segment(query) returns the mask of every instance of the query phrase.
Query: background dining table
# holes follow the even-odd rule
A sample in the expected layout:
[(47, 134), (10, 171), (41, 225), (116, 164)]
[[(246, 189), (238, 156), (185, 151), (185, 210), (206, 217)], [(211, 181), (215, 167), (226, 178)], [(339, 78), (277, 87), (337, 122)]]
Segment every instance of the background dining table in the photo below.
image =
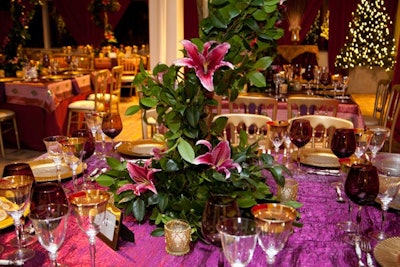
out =
[[(331, 183), (339, 179), (336, 175), (326, 175), (322, 173), (316, 174), (306, 174), (293, 177), (299, 182), (298, 199), (303, 205), (299, 210), (301, 227), (295, 227), (284, 249), (277, 255), (276, 262), (273, 266), (322, 266), (326, 267), (347, 266), (357, 266), (357, 259), (354, 247), (343, 241), (344, 232), (337, 229), (336, 224), (348, 218), (348, 205), (336, 202), (336, 192)], [(183, 256), (171, 256), (165, 250), (165, 241), (163, 236), (157, 237), (149, 235), (157, 227), (147, 221), (143, 223), (137, 223), (131, 215), (123, 215), (123, 224), (135, 234), (135, 242), (130, 242), (119, 239), (119, 248), (115, 251), (97, 237), (96, 244), (96, 259), (98, 266), (209, 266), (230, 266), (225, 259), (223, 264), (218, 264), (220, 253), (219, 248), (206, 244), (201, 241), (192, 242), (190, 252)], [(68, 228), (65, 241), (59, 250), (59, 261), (70, 266), (89, 266), (90, 258), (88, 238), (79, 228), (73, 215), (71, 215), (68, 222)], [(365, 206), (362, 213), (361, 232), (365, 233), (377, 229), (381, 220), (381, 212), (378, 204), (373, 206)], [(391, 209), (387, 217), (387, 233), (393, 236), (400, 236), (400, 228), (397, 224), (400, 218), (398, 209)], [(13, 227), (0, 230), (0, 243), (4, 245), (5, 249), (0, 258), (6, 258), (8, 254), (15, 250), (9, 242), (15, 235)], [(36, 256), (25, 263), (26, 267), (42, 265), (48, 263), (47, 253), (38, 242), (31, 246), (36, 252)], [(249, 267), (266, 266), (266, 256), (258, 244)], [(106, 162), (94, 156), (87, 160), (88, 174), (95, 168), (107, 167)], [(267, 182), (275, 193), (276, 186), (271, 177), (267, 177)], [(70, 179), (66, 179), (62, 182), (66, 188), (72, 189), (72, 183)], [(38, 159), (46, 158), (45, 154)]]

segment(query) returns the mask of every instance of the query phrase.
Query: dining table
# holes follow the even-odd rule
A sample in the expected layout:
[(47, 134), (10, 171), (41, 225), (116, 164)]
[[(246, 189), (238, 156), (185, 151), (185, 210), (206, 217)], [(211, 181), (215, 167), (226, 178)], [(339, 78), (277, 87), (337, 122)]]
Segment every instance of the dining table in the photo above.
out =
[[(337, 194), (331, 183), (340, 179), (336, 172), (312, 166), (303, 165), (304, 174), (295, 175), (293, 178), (298, 181), (298, 201), (303, 204), (298, 210), (300, 215), (297, 221), (298, 226), (294, 227), (286, 245), (276, 258), (276, 262), (271, 266), (299, 266), (303, 267), (322, 266), (326, 267), (349, 266), (358, 266), (358, 261), (354, 247), (344, 241), (345, 232), (338, 229), (336, 224), (349, 218), (348, 204), (336, 202)], [(125, 241), (121, 233), (115, 250), (100, 239), (96, 237), (96, 258), (97, 266), (192, 266), (230, 266), (221, 253), (221, 249), (213, 245), (207, 244), (202, 241), (191, 242), (190, 251), (184, 256), (174, 256), (167, 253), (165, 249), (165, 240), (163, 236), (156, 237), (150, 234), (157, 226), (147, 221), (139, 223), (129, 214), (124, 214), (122, 222), (134, 235), (134, 241)], [(80, 230), (73, 215), (69, 216), (66, 239), (58, 251), (58, 261), (71, 266), (90, 266), (90, 254), (88, 237)], [(381, 206), (377, 204), (363, 207), (360, 225), (360, 232), (364, 234), (377, 229), (381, 220)], [(35, 257), (25, 262), (24, 267), (41, 266), (49, 263), (47, 251), (37, 242), (29, 246), (37, 252)], [(392, 236), (400, 236), (400, 228), (398, 224), (400, 218), (398, 206), (390, 209), (387, 215), (387, 227), (385, 231)], [(4, 245), (4, 250), (0, 255), (1, 260), (16, 249), (9, 242), (16, 234), (11, 226), (0, 230), (0, 244)], [(86, 160), (88, 174), (95, 169), (109, 168), (106, 161), (101, 157), (95, 155)], [(267, 266), (265, 252), (257, 245), (249, 267)], [(276, 192), (277, 187), (271, 176), (267, 175), (266, 182), (271, 188), (272, 192)], [(72, 181), (68, 177), (61, 182), (67, 189), (72, 190)], [(122, 160), (132, 160), (129, 155), (117, 153), (113, 156)], [(43, 160), (48, 156), (44, 154), (37, 160)], [(373, 248), (380, 243), (372, 241)], [(352, 215), (355, 221), (356, 207)], [(385, 256), (385, 251), (380, 250), (380, 254)], [(393, 257), (388, 251), (387, 257)], [(285, 162), (280, 155), (280, 162)], [(26, 226), (31, 223), (27, 219)], [(364, 262), (366, 255), (362, 253)], [(375, 267), (379, 263), (374, 260)], [(107, 144), (109, 150), (111, 144)]]
[[(12, 110), (16, 113), (17, 123), (20, 142), (23, 147), (39, 151), (45, 151), (45, 147), (42, 139), (47, 136), (56, 135), (63, 135), (66, 131), (67, 123), (68, 105), (72, 102), (84, 99), (93, 91), (91, 85), (91, 78), (90, 74), (81, 74), (69, 74), (49, 75), (35, 80), (7, 79), (0, 79), (0, 108)], [(15, 137), (9, 133), (3, 138), (9, 143), (15, 142)]]

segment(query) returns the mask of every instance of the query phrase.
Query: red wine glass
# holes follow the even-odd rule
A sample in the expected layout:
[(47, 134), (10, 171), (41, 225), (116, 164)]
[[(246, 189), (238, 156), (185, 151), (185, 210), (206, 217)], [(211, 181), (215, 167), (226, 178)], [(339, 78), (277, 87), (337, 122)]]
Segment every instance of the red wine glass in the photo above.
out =
[(301, 166), (300, 162), (301, 156), (301, 151), (304, 146), (311, 140), (312, 134), (312, 129), (311, 125), (309, 121), (304, 119), (296, 119), (291, 122), (289, 135), (290, 137), (291, 142), (298, 148), (297, 155), (297, 174), (301, 173)]
[(68, 200), (66, 194), (62, 185), (58, 182), (44, 182), (42, 183), (38, 183), (34, 185), (32, 189), (30, 206), (32, 211), (37, 207), (44, 205), (55, 204), (64, 204), (69, 205)]
[(111, 157), (113, 155), (115, 151), (114, 142), (114, 138), (120, 134), (123, 128), (122, 120), (119, 114), (120, 113), (105, 113), (103, 117), (102, 124), (102, 130), (104, 134), (110, 138), (111, 138), (112, 142), (112, 153)]

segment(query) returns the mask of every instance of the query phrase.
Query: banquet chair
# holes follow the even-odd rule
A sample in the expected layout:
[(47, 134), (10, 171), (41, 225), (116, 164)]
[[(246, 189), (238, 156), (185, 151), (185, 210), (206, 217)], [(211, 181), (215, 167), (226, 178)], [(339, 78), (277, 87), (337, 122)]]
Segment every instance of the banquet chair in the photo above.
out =
[[(154, 108), (147, 110), (142, 110), (141, 118), (142, 126), (142, 135), (143, 139), (147, 139), (151, 138), (155, 135), (153, 134), (159, 133), (159, 126), (157, 120), (158, 115), (156, 110), (157, 109)], [(149, 132), (150, 130), (150, 134), (149, 136)]]
[(372, 116), (363, 116), (363, 118), (367, 127), (372, 126), (379, 126), (377, 125), (383, 126), (384, 120), (384, 115), (386, 111), (386, 109), (388, 105), (388, 100), (390, 92), (390, 85), (391, 81), (387, 79), (383, 79), (378, 81), (377, 89), (375, 97), (375, 100), (373, 112)]
[(239, 145), (240, 139), (240, 130), (244, 130), (248, 135), (248, 143), (252, 143), (261, 139), (265, 137), (267, 133), (267, 122), (273, 121), (270, 117), (262, 115), (256, 114), (232, 113), (228, 113), (215, 116), (213, 119), (214, 123), (218, 119), (222, 117), (227, 117), (227, 123), (223, 131), (222, 139), (230, 141), (231, 145), (235, 146)]
[[(18, 150), (20, 150), (20, 144), (18, 131), (16, 117), (15, 112), (11, 110), (4, 109), (0, 109), (0, 142), (1, 154), (3, 158), (5, 157), (5, 153), (2, 135), (12, 130), (14, 130), (14, 132), (16, 140)], [(3, 126), (7, 126), (4, 129)]]
[(384, 127), (390, 128), (390, 132), (388, 143), (385, 148), (390, 154), (392, 150), (394, 143), (394, 137), (396, 134), (396, 126), (398, 119), (400, 107), (400, 84), (395, 84), (392, 88), (389, 100), (388, 106), (384, 115), (384, 124), (383, 122)]
[(262, 115), (265, 115), (271, 118), (272, 120), (276, 120), (278, 102), (275, 98), (262, 96), (255, 96), (239, 95), (235, 100), (229, 103), (229, 113), (250, 113)]
[(67, 131), (66, 135), (70, 135), (71, 124), (76, 124), (80, 128), (84, 120), (84, 113), (90, 111), (105, 111), (105, 103), (104, 94), (106, 93), (109, 75), (109, 70), (105, 69), (101, 70), (95, 72), (94, 83), (94, 100), (80, 100), (73, 102), (68, 105), (68, 114)]
[(123, 68), (123, 74), (121, 78), (121, 82), (123, 87), (129, 87), (129, 96), (133, 96), (133, 89), (132, 82), (139, 69), (140, 57), (122, 57), (118, 59), (118, 65), (122, 66)]
[(315, 96), (290, 96), (287, 101), (288, 115), (288, 119), (299, 116), (306, 115), (325, 115), (336, 116), (338, 110), (339, 100), (334, 99)]
[(352, 129), (355, 127), (351, 121), (331, 116), (321, 115), (305, 115), (303, 116), (295, 117), (288, 120), (290, 124), (293, 120), (300, 119), (304, 119), (310, 121), (311, 126), (313, 130), (312, 133), (312, 137), (310, 141), (305, 147), (318, 148), (330, 148), (331, 138), (336, 128), (341, 128)]
[(94, 58), (92, 55), (88, 54), (76, 54), (73, 56), (74, 64), (75, 62), (75, 67), (79, 70), (93, 70), (94, 68)]

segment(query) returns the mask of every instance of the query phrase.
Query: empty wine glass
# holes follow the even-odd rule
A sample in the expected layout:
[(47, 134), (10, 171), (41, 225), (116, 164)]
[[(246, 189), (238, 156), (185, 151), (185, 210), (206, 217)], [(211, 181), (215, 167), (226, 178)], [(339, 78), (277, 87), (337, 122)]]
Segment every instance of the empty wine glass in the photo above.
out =
[(289, 134), (292, 143), (298, 148), (297, 155), (297, 168), (296, 170), (297, 174), (301, 173), (301, 162), (300, 164), (301, 156), (301, 151), (304, 146), (311, 140), (312, 134), (312, 128), (310, 122), (310, 121), (303, 119), (296, 119), (291, 122)]
[(114, 138), (119, 135), (123, 128), (123, 126), (121, 118), (119, 113), (106, 113), (103, 115), (102, 126), (102, 130), (106, 136), (110, 137), (112, 141), (112, 151), (110, 156), (112, 156), (115, 152), (114, 142)]
[(223, 252), (226, 258), (232, 267), (243, 267), (248, 265), (252, 258), (255, 248), (257, 242), (258, 234), (258, 229), (254, 220), (240, 217), (233, 218), (228, 218), (223, 220), (217, 225), (217, 229), (220, 233)]
[(303, 78), (308, 81), (307, 86), (307, 92), (306, 90), (307, 95), (313, 95), (314, 93), (311, 88), (311, 82), (314, 78), (314, 70), (313, 65), (309, 64), (308, 64), (305, 69), (305, 71), (302, 75)]
[(358, 205), (358, 210), (356, 219), (357, 225), (356, 232), (351, 235), (347, 235), (351, 238), (344, 241), (354, 245), (355, 243), (360, 241), (363, 237), (360, 232), (361, 212), (364, 205), (373, 204), (379, 192), (379, 181), (377, 168), (370, 164), (366, 164), (362, 163), (360, 164), (354, 164), (350, 167), (348, 175), (345, 182), (345, 192), (351, 201)]
[(289, 125), (289, 123), (285, 121), (274, 121), (268, 123), (269, 129), (269, 131), (268, 136), (274, 147), (276, 160), (278, 160), (278, 158), (279, 150), (285, 140), (287, 133), (287, 129)]
[(346, 89), (348, 88), (349, 82), (349, 77), (347, 76), (343, 76), (342, 80), (341, 78), (341, 83), (342, 93), (341, 102), (345, 102), (345, 97)]
[(31, 249), (22, 247), (22, 237), (21, 239), (22, 229), (21, 218), (22, 218), (25, 208), (29, 205), (31, 188), (34, 181), (33, 176), (16, 175), (14, 176), (10, 176), (4, 177), (0, 179), (0, 205), (7, 213), (7, 214), (13, 218), (16, 234), (18, 242), (18, 248), (16, 252), (12, 253), (9, 257), (10, 260), (23, 262), (32, 258), (35, 256), (35, 252)]
[(400, 186), (400, 177), (389, 176), (384, 174), (379, 173), (379, 189), (378, 198), (381, 204), (382, 218), (379, 230), (375, 231), (369, 233), (369, 236), (377, 240), (383, 240), (390, 237), (385, 231), (386, 214), (388, 209), (389, 209), (389, 205), (399, 192)]
[(85, 188), (89, 186), (87, 179), (87, 167), (86, 160), (91, 157), (94, 153), (95, 149), (95, 140), (90, 130), (86, 128), (82, 128), (82, 129), (73, 130), (72, 137), (82, 137), (86, 139), (85, 142), (82, 160), (82, 177), (83, 185), (81, 185)]
[(47, 250), (49, 254), (50, 263), (50, 267), (64, 266), (57, 262), (57, 253), (64, 241), (66, 234), (69, 211), (68, 205), (62, 204), (50, 204), (38, 206), (31, 210), (30, 218), (34, 227), (36, 235), (38, 238), (40, 244)]
[(66, 164), (68, 165), (72, 172), (72, 177), (74, 190), (75, 192), (78, 190), (77, 171), (79, 165), (81, 164), (84, 153), (84, 148), (86, 140), (86, 138), (82, 137), (71, 137), (66, 140), (63, 140), (61, 143), (63, 147), (63, 156)]
[(320, 81), (323, 86), (324, 86), (323, 88), (324, 94), (325, 92), (327, 87), (331, 82), (330, 75), (329, 71), (327, 67), (322, 67)]
[(365, 131), (364, 129), (360, 128), (359, 128), (354, 129), (354, 130), (356, 142), (356, 149), (354, 153), (354, 154), (360, 162), (361, 161), (362, 161), (369, 146), (371, 131)]
[[(17, 162), (15, 163), (7, 164), (4, 168), (3, 173), (3, 177), (17, 175), (25, 175), (34, 177), (32, 170), (29, 164), (27, 163), (21, 162)], [(21, 233), (21, 240), (23, 247), (27, 246), (35, 242), (36, 238), (28, 233), (28, 230), (25, 231), (24, 228), (25, 221), (23, 217), (21, 217)], [(18, 242), (17, 238), (13, 238), (10, 242), (13, 246), (18, 247)], [(25, 214), (25, 209), (24, 212)]]
[(66, 136), (50, 136), (44, 138), (43, 141), (45, 144), (49, 158), (52, 159), (55, 164), (56, 168), (57, 178), (58, 176), (58, 181), (61, 182), (61, 167), (63, 156), (63, 151), (62, 147), (61, 142), (66, 140), (69, 138)]
[(316, 90), (318, 93), (319, 89), (319, 86), (321, 78), (322, 68), (318, 66), (315, 66), (314, 69), (314, 78), (316, 85)]
[(386, 140), (386, 139), (390, 133), (390, 130), (386, 128), (382, 128), (379, 127), (375, 128), (371, 128), (368, 130), (372, 133), (370, 135), (370, 139), (368, 147), (371, 152), (371, 162), (374, 162), (375, 159), (377, 154), (382, 148), (383, 147)]
[(294, 208), (280, 204), (274, 203), (270, 203), (266, 204), (259, 204), (251, 208), (251, 212), (254, 216), (256, 220), (256, 225), (259, 230), (258, 239), (258, 243), (266, 254), (267, 262), (269, 264), (274, 264), (275, 262), (276, 256), (284, 247), (292, 231), (292, 224), (297, 216), (296, 210)]
[(93, 111), (91, 112), (85, 112), (85, 120), (88, 128), (89, 128), (96, 143), (98, 139), (98, 135), (102, 136), (101, 137), (102, 145), (102, 152), (96, 150), (96, 146), (93, 154), (101, 158), (105, 157), (104, 156), (104, 152), (105, 148), (105, 136), (101, 128), (103, 112), (99, 112)]
[(76, 219), (79, 226), (84, 233), (89, 237), (90, 249), (91, 266), (95, 267), (95, 257), (96, 251), (95, 246), (96, 236), (99, 232), (100, 228), (104, 221), (106, 213), (106, 208), (110, 195), (109, 193), (103, 190), (94, 189), (90, 189), (71, 194), (69, 198), (74, 216)]
[(283, 83), (284, 79), (284, 78), (280, 72), (276, 73), (275, 73), (273, 77), (273, 81), (275, 85), (275, 98), (278, 99), (279, 99), (281, 95), (279, 93), (279, 89), (281, 84)]

